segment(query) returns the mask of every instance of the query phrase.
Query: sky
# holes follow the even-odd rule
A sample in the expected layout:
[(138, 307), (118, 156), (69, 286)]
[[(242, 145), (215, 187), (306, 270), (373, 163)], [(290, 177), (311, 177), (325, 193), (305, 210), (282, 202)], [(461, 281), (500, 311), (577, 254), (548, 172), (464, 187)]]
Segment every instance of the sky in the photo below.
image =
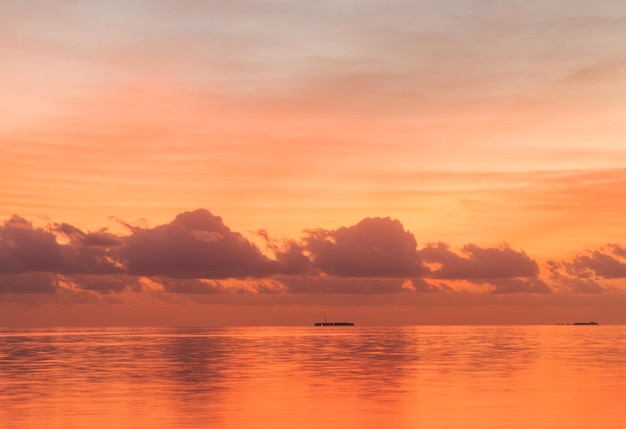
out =
[(152, 325), (307, 325), (326, 317), (364, 324), (563, 323), (592, 319), (604, 323), (626, 323), (626, 143), (626, 3), (617, 0), (521, 1), (280, 0), (182, 1), (0, 0), (0, 304), (0, 326)]

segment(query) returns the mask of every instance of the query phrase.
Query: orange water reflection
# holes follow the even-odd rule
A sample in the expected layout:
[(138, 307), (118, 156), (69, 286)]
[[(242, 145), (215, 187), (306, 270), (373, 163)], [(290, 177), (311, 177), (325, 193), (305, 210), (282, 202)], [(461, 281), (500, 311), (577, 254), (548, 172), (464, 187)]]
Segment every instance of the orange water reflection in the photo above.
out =
[(519, 326), (515, 327), (476, 327), (310, 328), (142, 329), (46, 331), (5, 331), (0, 334), (0, 428), (143, 427), (176, 428), (300, 428), (339, 427), (370, 428), (390, 427), (467, 428), (581, 428), (599, 424), (604, 428), (624, 428), (626, 395), (626, 327)]

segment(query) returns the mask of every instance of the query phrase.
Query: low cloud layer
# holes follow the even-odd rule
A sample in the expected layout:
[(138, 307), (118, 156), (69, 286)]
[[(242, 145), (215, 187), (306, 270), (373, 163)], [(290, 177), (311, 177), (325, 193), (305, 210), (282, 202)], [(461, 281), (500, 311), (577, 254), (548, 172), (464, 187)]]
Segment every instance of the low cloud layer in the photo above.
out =
[(532, 277), (537, 276), (539, 272), (538, 264), (523, 252), (514, 250), (507, 246), (496, 248), (482, 248), (474, 244), (469, 244), (462, 247), (460, 253), (454, 253), (446, 243), (438, 243), (426, 247), (419, 252), (424, 261), (438, 265), (431, 273), (433, 277), (444, 279), (490, 279), (499, 278)]
[(578, 255), (572, 261), (561, 263), (567, 273), (582, 278), (600, 278), (609, 279), (626, 278), (626, 265), (624, 249), (617, 245), (613, 245), (609, 247)]
[(626, 278), (626, 248), (614, 243), (597, 250), (584, 252), (568, 261), (549, 261), (542, 270), (538, 263), (527, 254), (508, 245), (489, 247), (468, 244), (456, 249), (445, 243), (428, 244), (420, 248), (412, 233), (405, 230), (400, 221), (388, 218), (366, 218), (356, 224), (332, 230), (307, 229), (300, 240), (271, 238), (265, 230), (256, 234), (266, 242), (265, 248), (260, 248), (240, 233), (231, 230), (221, 218), (206, 210), (200, 210), (182, 213), (169, 223), (151, 228), (127, 225), (127, 235), (115, 235), (104, 229), (93, 232), (85, 232), (67, 223), (56, 223), (45, 227), (36, 227), (23, 217), (13, 216), (0, 226), (0, 294), (53, 294), (62, 290), (111, 295), (125, 292), (136, 293), (154, 290), (160, 293), (191, 294), (212, 296), (227, 294), (257, 295), (298, 294), (394, 295), (401, 294), (453, 293), (457, 291), (481, 291), (493, 294), (544, 294), (554, 291), (589, 294), (621, 290), (608, 282)]
[(618, 285), (626, 279), (626, 248), (616, 244), (609, 244), (598, 249), (585, 251), (566, 261), (550, 261), (546, 264), (550, 278), (557, 287), (569, 292), (588, 294), (595, 294), (619, 290)]
[(496, 279), (491, 279), (487, 282), (492, 285), (493, 289), (492, 292), (497, 294), (514, 293), (537, 293), (542, 294), (551, 292), (551, 288), (541, 279), (537, 278), (500, 278)]

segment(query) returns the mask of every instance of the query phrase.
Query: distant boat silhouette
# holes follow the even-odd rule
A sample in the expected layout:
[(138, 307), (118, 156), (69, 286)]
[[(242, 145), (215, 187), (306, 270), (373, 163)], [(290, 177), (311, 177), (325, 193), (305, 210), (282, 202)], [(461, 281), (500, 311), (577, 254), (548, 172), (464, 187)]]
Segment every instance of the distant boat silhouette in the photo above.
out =
[(594, 321), (589, 321), (591, 322), (576, 322), (572, 324), (574, 325), (598, 325), (598, 323)]
[(325, 315), (325, 319), (324, 322), (317, 322), (313, 325), (316, 326), (354, 326), (354, 323), (350, 322), (327, 322), (327, 319)]

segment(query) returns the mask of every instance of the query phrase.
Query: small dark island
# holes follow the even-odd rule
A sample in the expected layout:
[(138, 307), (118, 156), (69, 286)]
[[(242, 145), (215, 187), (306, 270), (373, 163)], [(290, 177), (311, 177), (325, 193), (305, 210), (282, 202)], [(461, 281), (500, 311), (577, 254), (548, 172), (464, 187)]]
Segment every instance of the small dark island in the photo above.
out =
[(316, 326), (354, 326), (354, 323), (350, 322), (317, 322), (313, 325)]
[(354, 323), (350, 322), (328, 322), (326, 316), (324, 318), (324, 322), (317, 322), (313, 325), (316, 326), (354, 326)]

